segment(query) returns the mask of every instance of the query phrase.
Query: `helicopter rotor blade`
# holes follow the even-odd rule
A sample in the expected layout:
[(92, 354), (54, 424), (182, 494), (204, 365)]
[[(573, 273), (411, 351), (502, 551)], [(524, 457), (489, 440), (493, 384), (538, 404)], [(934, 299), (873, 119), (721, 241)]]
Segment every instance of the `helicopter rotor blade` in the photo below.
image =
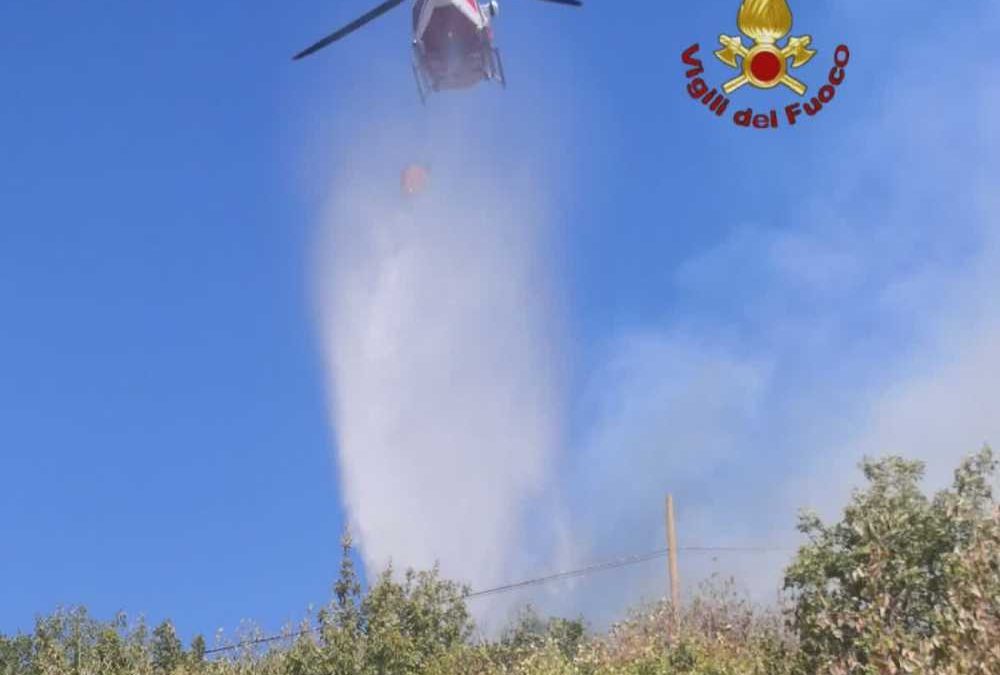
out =
[(292, 60), (298, 60), (315, 52), (325, 47), (351, 33), (377, 18), (406, 1), (407, 0), (387, 0), (359, 18), (333, 33), (325, 37), (311, 46), (294, 56)]
[(541, 0), (541, 1), (564, 5), (569, 6), (578, 7), (582, 7), (583, 3), (582, 0)]

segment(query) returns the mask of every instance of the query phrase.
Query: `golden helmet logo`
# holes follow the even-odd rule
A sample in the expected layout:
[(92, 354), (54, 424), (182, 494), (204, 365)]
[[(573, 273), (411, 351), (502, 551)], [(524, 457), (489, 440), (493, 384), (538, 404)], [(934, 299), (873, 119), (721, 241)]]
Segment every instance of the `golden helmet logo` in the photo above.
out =
[[(742, 0), (737, 17), (737, 25), (742, 35), (720, 34), (719, 41), (721, 48), (713, 53), (719, 61), (741, 73), (722, 84), (721, 89), (710, 88), (703, 78), (704, 64), (697, 57), (700, 46), (696, 43), (682, 53), (682, 61), (691, 68), (686, 72), (688, 94), (721, 117), (730, 106), (729, 96), (746, 85), (765, 91), (782, 86), (804, 98), (810, 87), (791, 73), (809, 62), (817, 55), (817, 50), (810, 48), (813, 40), (811, 35), (791, 36), (781, 43), (792, 31), (793, 17), (787, 0)], [(840, 84), (844, 81), (851, 51), (842, 43), (835, 49), (833, 64), (826, 81), (812, 98), (801, 103), (797, 101), (784, 106), (783, 116), (792, 127), (803, 114), (813, 117), (832, 101)], [(763, 129), (780, 127), (778, 109), (758, 113), (749, 108), (735, 111), (732, 121), (739, 126)], [(743, 35), (752, 43), (748, 46), (744, 41)]]

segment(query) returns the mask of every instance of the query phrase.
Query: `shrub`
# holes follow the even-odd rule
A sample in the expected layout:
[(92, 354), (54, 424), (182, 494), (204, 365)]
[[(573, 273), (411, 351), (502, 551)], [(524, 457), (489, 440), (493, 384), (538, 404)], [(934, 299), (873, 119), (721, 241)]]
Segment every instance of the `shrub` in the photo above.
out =
[(800, 530), (810, 538), (786, 573), (786, 587), (796, 597), (791, 623), (801, 642), (801, 662), (804, 672), (855, 673), (1000, 673), (1000, 517), (989, 485), (997, 466), (990, 449), (985, 449), (959, 466), (952, 487), (929, 500), (920, 489), (924, 465), (895, 457), (861, 464), (868, 486), (854, 493), (841, 521), (827, 526), (811, 513), (800, 517)]
[[(169, 621), (149, 631), (143, 621), (129, 623), (123, 614), (106, 623), (91, 619), (85, 610), (58, 611), (37, 621), (32, 634), (0, 638), (0, 675), (752, 675), (849, 674), (913, 672), (940, 675), (978, 675), (1000, 673), (1000, 512), (989, 485), (998, 465), (988, 449), (961, 463), (951, 488), (929, 498), (919, 489), (924, 466), (895, 457), (862, 463), (868, 486), (854, 493), (840, 521), (829, 526), (813, 515), (802, 515), (799, 528), (809, 537), (785, 575), (792, 603), (784, 622), (780, 610), (757, 608), (734, 590), (734, 582), (711, 579), (681, 608), (664, 601), (642, 605), (604, 635), (588, 635), (584, 621), (542, 617), (529, 607), (498, 640), (474, 643), (464, 587), (440, 577), (438, 568), (395, 576), (390, 566), (363, 592), (353, 564), (351, 538), (344, 536), (341, 568), (330, 603), (296, 629), (287, 627), (281, 641), (263, 645), (246, 643), (221, 658), (207, 659), (205, 640), (196, 636), (187, 650)], [(263, 637), (252, 627), (243, 639)]]

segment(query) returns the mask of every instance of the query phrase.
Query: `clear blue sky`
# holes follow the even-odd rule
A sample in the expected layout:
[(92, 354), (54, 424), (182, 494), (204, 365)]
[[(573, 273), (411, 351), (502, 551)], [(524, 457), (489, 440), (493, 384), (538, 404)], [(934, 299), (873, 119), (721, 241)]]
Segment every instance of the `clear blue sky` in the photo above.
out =
[[(118, 609), (176, 620), (185, 634), (235, 628), (242, 617), (273, 627), (326, 597), (338, 562), (337, 535), (344, 524), (307, 277), (310, 236), (323, 203), (321, 191), (308, 187), (309, 158), (349, 145), (352, 125), (380, 106), (422, 116), (408, 68), (408, 11), (397, 11), (347, 41), (298, 64), (289, 55), (368, 8), (368, 0), (285, 2), (82, 3), (6, 2), (0, 10), (0, 502), (0, 632), (29, 629), (36, 613), (79, 602), (105, 618)], [(895, 71), (907, 61), (887, 35), (897, 29), (914, 41), (936, 39), (941, 10), (896, 2), (865, 11), (869, 3), (795, 2), (796, 32), (810, 32), (822, 52), (801, 76), (817, 83), (841, 40), (853, 48), (848, 80), (829, 110), (793, 130), (748, 132), (709, 115), (685, 96), (681, 50), (698, 40), (707, 65), (716, 35), (735, 32), (736, 0), (684, 4), (589, 1), (584, 11), (506, 0), (497, 32), (511, 86), (437, 99), (433, 106), (502, 119), (525, 111), (525, 98), (547, 90), (568, 103), (578, 169), (565, 193), (560, 233), (575, 372), (584, 373), (616, 329), (661, 324), (676, 316), (725, 318), (739, 345), (760, 340), (730, 276), (688, 293), (677, 284), (678, 266), (732, 236), (741, 224), (804, 221), (803, 191), (817, 195), (816, 176), (851, 175), (853, 188), (835, 199), (881, 212), (877, 167), (871, 181), (859, 180), (851, 160), (865, 149), (847, 146), (875, 107), (886, 106)], [(836, 371), (790, 354), (776, 377), (800, 380)], [(871, 338), (877, 344), (857, 359), (876, 359), (912, 327), (903, 322)], [(740, 101), (766, 106), (791, 95), (744, 92)], [(781, 301), (806, 316), (810, 298), (787, 289)], [(865, 336), (872, 314), (852, 314), (844, 330)], [(515, 158), (520, 137), (484, 140)], [(959, 235), (936, 248), (945, 259), (970, 242)], [(948, 21), (974, 16), (985, 3), (962, 3)], [(728, 75), (716, 62), (708, 76), (716, 84)], [(393, 190), (399, 167), (385, 172)]]

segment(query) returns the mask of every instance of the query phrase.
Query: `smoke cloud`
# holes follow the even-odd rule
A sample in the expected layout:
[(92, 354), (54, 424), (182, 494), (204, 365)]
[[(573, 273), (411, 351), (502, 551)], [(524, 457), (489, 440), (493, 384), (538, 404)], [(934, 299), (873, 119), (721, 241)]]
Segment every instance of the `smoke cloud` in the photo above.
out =
[[(608, 352), (606, 371), (595, 375), (596, 411), (575, 482), (576, 502), (585, 513), (578, 539), (588, 537), (596, 557), (663, 546), (662, 499), (668, 489), (677, 495), (681, 544), (790, 549), (786, 551), (681, 555), (686, 591), (711, 574), (731, 575), (759, 601), (773, 600), (781, 585), (781, 571), (798, 542), (793, 520), (799, 507), (812, 507), (833, 518), (861, 477), (856, 467), (863, 456), (898, 454), (928, 462), (929, 487), (942, 487), (961, 458), (1000, 438), (1000, 416), (992, 393), (1000, 373), (1000, 209), (995, 186), (1000, 183), (998, 102), (995, 54), (978, 53), (980, 67), (961, 67), (960, 42), (997, 28), (993, 11), (954, 32), (953, 58), (937, 60), (932, 73), (926, 65), (941, 44), (913, 50), (897, 64), (884, 64), (894, 73), (891, 88), (834, 147), (820, 147), (804, 174), (810, 178), (788, 210), (802, 216), (796, 223), (736, 222), (727, 237), (679, 265), (674, 278), (685, 308), (669, 323), (619, 337)], [(640, 597), (662, 596), (666, 578), (662, 565), (650, 564), (631, 574), (594, 583), (584, 607), (603, 615)], [(928, 90), (927, 77), (940, 84)]]

